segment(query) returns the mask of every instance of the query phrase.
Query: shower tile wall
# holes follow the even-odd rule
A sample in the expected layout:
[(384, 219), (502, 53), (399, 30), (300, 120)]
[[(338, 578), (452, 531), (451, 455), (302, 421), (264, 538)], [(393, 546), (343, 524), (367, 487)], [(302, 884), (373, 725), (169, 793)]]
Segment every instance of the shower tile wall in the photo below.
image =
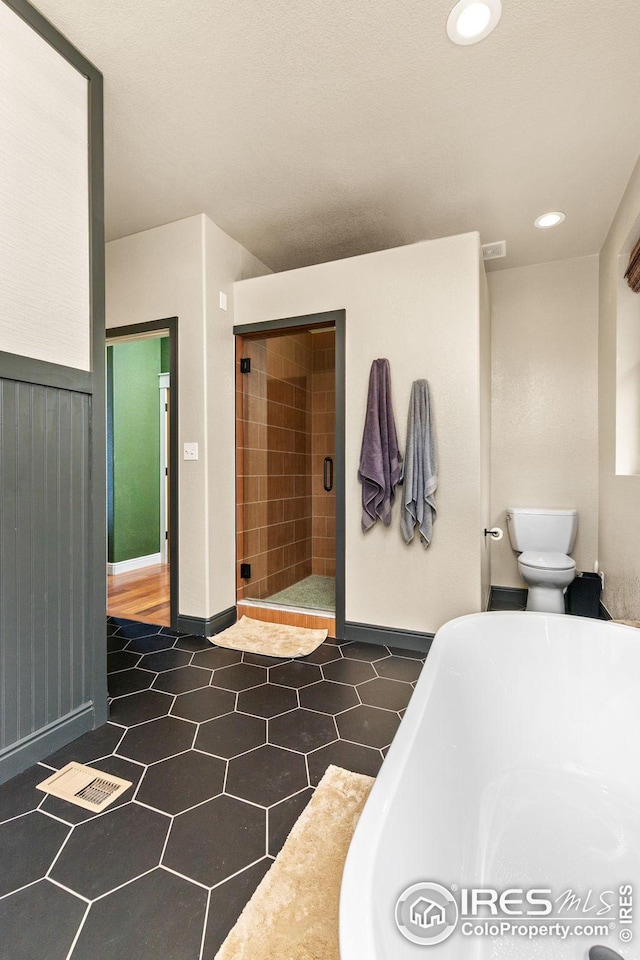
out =
[(324, 489), (323, 474), (324, 458), (328, 456), (335, 460), (335, 331), (327, 330), (310, 335), (312, 343), (313, 370), (312, 385), (312, 517), (312, 574), (335, 577), (335, 488), (328, 494)]
[[(306, 333), (246, 341), (238, 339), (236, 413), (237, 417), (238, 469), (237, 491), (238, 505), (238, 563), (237, 578), (239, 599), (263, 599), (310, 575), (312, 571), (311, 399), (312, 367), (311, 335)], [(249, 581), (240, 579), (240, 562), (251, 563), (252, 575)], [(251, 372), (243, 375), (239, 372), (240, 356), (251, 358)]]

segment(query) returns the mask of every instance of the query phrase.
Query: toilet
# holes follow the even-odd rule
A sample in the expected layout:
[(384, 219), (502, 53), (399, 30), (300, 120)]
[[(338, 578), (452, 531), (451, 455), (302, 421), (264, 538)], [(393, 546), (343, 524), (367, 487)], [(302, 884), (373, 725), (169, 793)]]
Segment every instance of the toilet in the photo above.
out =
[(518, 564), (520, 575), (528, 586), (527, 611), (565, 614), (564, 593), (576, 575), (576, 563), (569, 555), (574, 547), (578, 523), (577, 509), (560, 510), (527, 508), (508, 508), (506, 514), (509, 537), (512, 547), (518, 554)]

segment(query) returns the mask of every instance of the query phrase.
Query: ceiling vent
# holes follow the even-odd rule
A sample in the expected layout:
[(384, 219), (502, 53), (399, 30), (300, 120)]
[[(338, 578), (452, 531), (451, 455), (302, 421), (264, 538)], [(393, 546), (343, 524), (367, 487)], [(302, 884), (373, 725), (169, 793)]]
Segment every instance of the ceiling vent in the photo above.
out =
[(496, 241), (496, 242), (484, 244), (481, 246), (484, 261), (497, 259), (506, 257), (507, 252), (506, 247), (506, 241)]
[(94, 812), (101, 812), (121, 795), (126, 790), (132, 786), (131, 782), (115, 776), (75, 762), (71, 762), (38, 785), (39, 790)]

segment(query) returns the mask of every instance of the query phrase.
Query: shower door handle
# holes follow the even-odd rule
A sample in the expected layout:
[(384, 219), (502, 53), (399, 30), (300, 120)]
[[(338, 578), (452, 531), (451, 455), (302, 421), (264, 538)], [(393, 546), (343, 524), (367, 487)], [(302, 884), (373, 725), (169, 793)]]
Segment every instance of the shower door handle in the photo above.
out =
[(333, 462), (332, 458), (328, 456), (324, 458), (323, 475), (324, 490), (327, 492), (331, 491), (333, 487)]

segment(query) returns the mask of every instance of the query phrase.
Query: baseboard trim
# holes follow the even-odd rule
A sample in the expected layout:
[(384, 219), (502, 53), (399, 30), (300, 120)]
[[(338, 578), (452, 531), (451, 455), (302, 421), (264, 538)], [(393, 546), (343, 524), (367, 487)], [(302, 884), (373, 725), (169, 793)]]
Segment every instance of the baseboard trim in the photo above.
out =
[(198, 636), (209, 637), (231, 626), (236, 622), (237, 616), (236, 606), (232, 606), (208, 618), (191, 617), (186, 615), (178, 615), (177, 627), (179, 632), (186, 633)]
[(362, 642), (372, 644), (383, 645), (428, 653), (434, 637), (434, 633), (423, 633), (415, 631), (345, 621), (345, 640)]
[(93, 703), (89, 702), (50, 724), (0, 751), (0, 785), (92, 729), (94, 725), (94, 712)]
[(153, 554), (129, 559), (122, 561), (111, 563), (107, 563), (107, 571), (108, 575), (115, 575), (128, 572), (148, 566), (162, 563), (162, 557), (160, 552)]

